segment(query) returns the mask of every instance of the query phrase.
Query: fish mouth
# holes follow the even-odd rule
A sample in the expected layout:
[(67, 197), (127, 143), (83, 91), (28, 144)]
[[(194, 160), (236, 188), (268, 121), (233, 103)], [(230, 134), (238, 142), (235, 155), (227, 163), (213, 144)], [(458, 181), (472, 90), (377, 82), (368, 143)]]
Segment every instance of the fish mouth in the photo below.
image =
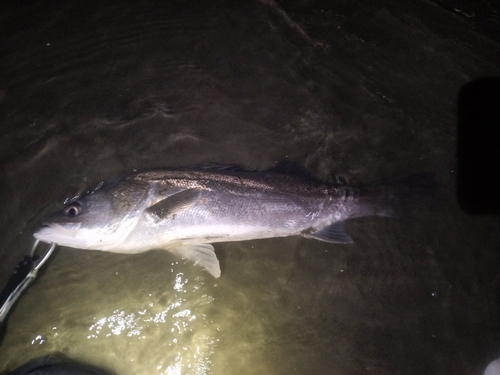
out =
[(56, 224), (52, 223), (45, 223), (34, 233), (34, 237), (39, 240), (45, 242), (52, 242), (56, 243), (63, 242), (67, 239), (73, 239), (76, 237), (81, 226), (81, 223)]

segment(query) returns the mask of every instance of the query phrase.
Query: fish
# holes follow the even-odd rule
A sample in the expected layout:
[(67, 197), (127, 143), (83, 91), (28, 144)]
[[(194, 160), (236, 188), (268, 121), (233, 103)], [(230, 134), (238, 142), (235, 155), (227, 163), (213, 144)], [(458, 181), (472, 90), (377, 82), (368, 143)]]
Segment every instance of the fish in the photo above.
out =
[(289, 164), (280, 165), (265, 171), (250, 171), (237, 167), (211, 164), (197, 167), (173, 168), (137, 172), (106, 182), (100, 182), (94, 189), (72, 199), (59, 211), (49, 216), (35, 232), (34, 237), (41, 241), (74, 248), (131, 254), (161, 248), (199, 265), (217, 279), (221, 274), (220, 266), (212, 243), (293, 236), (300, 236), (325, 242), (346, 244), (355, 242), (345, 229), (346, 220), (367, 216), (392, 216), (397, 206), (433, 185), (433, 174), (424, 174), (388, 181), (380, 180), (372, 183), (351, 186), (345, 182), (326, 184), (318, 180), (308, 171), (300, 167), (291, 168)]

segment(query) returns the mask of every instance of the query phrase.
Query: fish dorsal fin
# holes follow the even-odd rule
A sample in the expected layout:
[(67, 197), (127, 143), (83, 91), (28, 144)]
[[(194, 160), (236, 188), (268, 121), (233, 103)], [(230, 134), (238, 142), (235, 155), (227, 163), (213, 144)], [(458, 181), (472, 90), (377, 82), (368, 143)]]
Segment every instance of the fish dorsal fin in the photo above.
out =
[(301, 178), (307, 180), (318, 180), (312, 173), (299, 163), (288, 160), (284, 160), (279, 162), (273, 167), (267, 170), (269, 172), (274, 172), (274, 173), (290, 175)]
[(351, 236), (346, 233), (344, 226), (344, 221), (338, 221), (326, 227), (315, 232), (309, 233), (303, 233), (303, 236), (307, 238), (311, 238), (325, 242), (334, 243), (352, 243), (354, 242)]
[(173, 214), (177, 213), (186, 209), (199, 198), (201, 191), (195, 188), (187, 189), (163, 199), (154, 205), (147, 208), (147, 212), (153, 215), (159, 219), (164, 219)]
[(208, 162), (210, 163), (205, 163), (193, 166), (189, 166), (184, 168), (184, 169), (189, 170), (202, 170), (223, 171), (230, 171), (237, 172), (246, 171), (245, 169), (240, 166), (236, 165), (231, 165), (214, 163)]
[(192, 261), (197, 265), (199, 265), (207, 270), (210, 274), (216, 278), (219, 278), (221, 274), (220, 265), (215, 253), (213, 245), (207, 244), (180, 244), (167, 249), (170, 252), (178, 256)]

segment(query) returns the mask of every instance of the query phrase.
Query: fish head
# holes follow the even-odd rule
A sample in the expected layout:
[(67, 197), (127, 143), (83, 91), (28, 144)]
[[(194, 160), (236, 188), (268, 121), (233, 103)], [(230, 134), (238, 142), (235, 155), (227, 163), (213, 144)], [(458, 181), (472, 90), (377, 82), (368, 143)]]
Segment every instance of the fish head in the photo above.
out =
[(113, 251), (123, 242), (135, 225), (142, 211), (142, 203), (146, 200), (148, 192), (144, 184), (126, 181), (96, 188), (95, 190), (72, 200), (60, 210), (51, 215), (43, 222), (41, 227), (34, 234), (35, 238), (41, 241), (75, 248)]

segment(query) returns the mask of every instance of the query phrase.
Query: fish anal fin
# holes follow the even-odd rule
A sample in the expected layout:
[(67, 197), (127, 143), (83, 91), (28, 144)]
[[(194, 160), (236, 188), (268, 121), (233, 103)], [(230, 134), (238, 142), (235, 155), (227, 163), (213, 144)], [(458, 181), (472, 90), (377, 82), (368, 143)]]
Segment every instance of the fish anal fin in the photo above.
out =
[(166, 250), (182, 258), (187, 259), (204, 268), (213, 276), (216, 278), (219, 278), (221, 274), (220, 265), (218, 260), (213, 246), (209, 244), (205, 244), (179, 244), (170, 248), (167, 248)]
[(195, 188), (187, 189), (163, 199), (147, 209), (147, 212), (153, 215), (159, 219), (164, 219), (173, 214), (177, 213), (186, 209), (199, 198), (201, 191)]
[(303, 233), (303, 237), (319, 240), (324, 242), (335, 243), (354, 243), (354, 241), (350, 235), (346, 233), (344, 225), (344, 221), (338, 221), (326, 227), (314, 232), (309, 232)]

